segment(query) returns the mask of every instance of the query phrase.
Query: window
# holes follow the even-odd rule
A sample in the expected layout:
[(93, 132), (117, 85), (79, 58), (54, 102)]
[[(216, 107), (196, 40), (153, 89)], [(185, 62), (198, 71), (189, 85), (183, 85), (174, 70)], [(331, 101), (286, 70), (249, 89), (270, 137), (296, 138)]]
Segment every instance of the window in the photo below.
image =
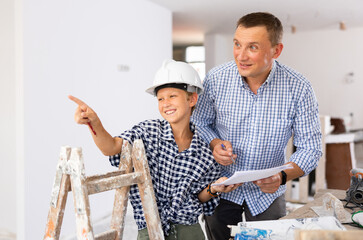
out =
[(189, 64), (195, 68), (203, 82), (205, 75), (205, 50), (204, 46), (190, 46), (185, 48), (185, 61)]

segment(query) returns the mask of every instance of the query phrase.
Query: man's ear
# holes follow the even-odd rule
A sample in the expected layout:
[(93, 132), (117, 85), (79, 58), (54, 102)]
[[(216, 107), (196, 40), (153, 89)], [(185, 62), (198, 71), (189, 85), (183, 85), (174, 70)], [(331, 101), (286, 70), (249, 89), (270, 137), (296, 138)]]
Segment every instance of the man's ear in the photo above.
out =
[(273, 48), (274, 53), (273, 58), (276, 59), (279, 57), (283, 49), (283, 44), (281, 43), (277, 43), (279, 44), (276, 44)]

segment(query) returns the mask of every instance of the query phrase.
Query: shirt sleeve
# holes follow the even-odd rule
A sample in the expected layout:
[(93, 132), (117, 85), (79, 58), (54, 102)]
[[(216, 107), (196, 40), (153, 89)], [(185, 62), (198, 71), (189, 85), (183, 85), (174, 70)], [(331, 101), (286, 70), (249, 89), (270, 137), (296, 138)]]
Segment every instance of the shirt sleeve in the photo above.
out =
[[(122, 133), (118, 136), (117, 137), (121, 138), (126, 141), (127, 141), (131, 144), (133, 143), (135, 139), (143, 139), (145, 137), (143, 137), (145, 132), (144, 129), (144, 125), (142, 122), (137, 125), (136, 124), (133, 128)], [(113, 166), (118, 167), (120, 162), (120, 153), (109, 157), (110, 164)]]
[(318, 104), (313, 90), (310, 84), (305, 90), (305, 92), (302, 96), (297, 107), (296, 117), (293, 122), (294, 139), (293, 142), (297, 149), (295, 153), (291, 157), (289, 161), (296, 163), (304, 172), (304, 176), (309, 174), (311, 171), (317, 167), (318, 162), (322, 155), (322, 136), (319, 116), (318, 109)]
[[(204, 176), (198, 182), (194, 182), (192, 187), (193, 191), (194, 201), (199, 202), (198, 195), (198, 194), (206, 188), (211, 182), (215, 181), (220, 177), (220, 173), (219, 166), (216, 162), (214, 162)], [(215, 208), (219, 205), (220, 199), (219, 197), (216, 197), (212, 198), (208, 201), (200, 204), (202, 204), (203, 213), (208, 216), (212, 215), (214, 212)]]
[(196, 108), (192, 114), (191, 121), (197, 126), (201, 136), (208, 144), (215, 138), (220, 138), (216, 131), (215, 125), (216, 111), (214, 98), (215, 94), (212, 92), (216, 90), (213, 87), (212, 76), (209, 73), (206, 77), (203, 83), (204, 91), (200, 96), (197, 103)]

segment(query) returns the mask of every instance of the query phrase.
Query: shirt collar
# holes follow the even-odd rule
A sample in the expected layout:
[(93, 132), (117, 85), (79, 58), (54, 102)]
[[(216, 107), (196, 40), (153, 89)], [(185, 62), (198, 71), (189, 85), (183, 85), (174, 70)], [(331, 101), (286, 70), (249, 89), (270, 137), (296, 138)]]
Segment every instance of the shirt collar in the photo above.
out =
[(198, 147), (197, 147), (200, 140), (199, 136), (198, 131), (194, 124), (190, 123), (190, 127), (192, 132), (193, 132), (193, 136), (190, 146), (187, 150), (187, 152), (191, 154), (192, 153), (197, 151)]
[[(193, 137), (189, 148), (185, 150), (188, 155), (189, 155), (192, 153), (197, 151), (197, 149), (199, 138), (196, 127), (195, 126), (191, 121), (190, 124), (190, 128), (193, 133)], [(161, 133), (160, 135), (163, 140), (168, 141), (175, 141), (170, 123), (165, 120), (164, 119), (164, 123), (161, 127)]]
[[(275, 73), (276, 69), (276, 61), (274, 58), (271, 70), (266, 80), (262, 85), (266, 85), (273, 80), (273, 77)], [(235, 73), (237, 77), (238, 75), (238, 79), (240, 79), (243, 87), (249, 89), (249, 87), (244, 77), (242, 77), (239, 73), (237, 65), (236, 64), (236, 69)]]
[(174, 141), (174, 139), (172, 129), (170, 125), (170, 123), (165, 120), (164, 119), (164, 124), (162, 124), (161, 129), (161, 134), (160, 134), (162, 139), (166, 141)]
[(270, 72), (266, 80), (263, 84), (263, 85), (267, 85), (268, 84), (272, 81), (273, 81), (274, 78), (273, 77), (275, 73), (276, 69), (276, 61), (274, 58), (273, 63), (273, 64)]

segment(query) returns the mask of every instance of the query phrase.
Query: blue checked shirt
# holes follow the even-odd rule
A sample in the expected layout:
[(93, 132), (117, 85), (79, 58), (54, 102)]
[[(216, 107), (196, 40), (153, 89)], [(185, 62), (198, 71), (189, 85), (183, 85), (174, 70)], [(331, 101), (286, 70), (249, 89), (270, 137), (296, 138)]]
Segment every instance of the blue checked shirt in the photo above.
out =
[[(180, 153), (176, 144), (170, 124), (164, 120), (148, 120), (138, 124), (131, 129), (118, 136), (132, 144), (135, 139), (142, 139), (145, 149), (148, 162), (154, 190), (164, 233), (168, 235), (171, 223), (177, 224), (190, 225), (198, 223), (198, 216), (203, 213), (206, 215), (212, 215), (216, 206), (219, 204), (219, 198), (213, 198), (205, 203), (201, 203), (198, 198), (198, 193), (207, 187), (210, 182), (217, 180), (220, 176), (219, 166), (215, 161), (207, 143), (201, 138), (193, 125), (191, 125), (191, 129), (194, 133), (190, 147), (186, 150)], [(147, 227), (144, 216), (138, 188), (135, 184), (130, 191), (130, 200), (133, 207), (134, 217), (139, 230)], [(118, 154), (108, 158), (113, 166), (118, 166), (120, 161), (120, 155)]]
[[(232, 61), (211, 70), (207, 75), (203, 83), (204, 91), (199, 100), (191, 120), (197, 127), (204, 139), (209, 143), (216, 138), (231, 141), (234, 154), (237, 154), (236, 165), (221, 166), (222, 176), (230, 177), (235, 171), (264, 169), (279, 166), (285, 164), (285, 148), (290, 137), (294, 134), (294, 145), (298, 148), (288, 161), (294, 162), (304, 171), (305, 175), (311, 172), (316, 166), (322, 154), (321, 145), (321, 134), (318, 110), (318, 104), (311, 85), (301, 74), (275, 61), (268, 77), (255, 94), (250, 90), (248, 85), (239, 73), (236, 64)], [(263, 193), (254, 183), (250, 182), (244, 184), (236, 190), (222, 195), (222, 198), (241, 205), (245, 200), (253, 216), (260, 214), (266, 210), (274, 200), (285, 192), (286, 187), (282, 186), (273, 194)]]

